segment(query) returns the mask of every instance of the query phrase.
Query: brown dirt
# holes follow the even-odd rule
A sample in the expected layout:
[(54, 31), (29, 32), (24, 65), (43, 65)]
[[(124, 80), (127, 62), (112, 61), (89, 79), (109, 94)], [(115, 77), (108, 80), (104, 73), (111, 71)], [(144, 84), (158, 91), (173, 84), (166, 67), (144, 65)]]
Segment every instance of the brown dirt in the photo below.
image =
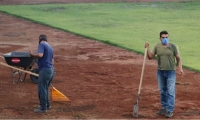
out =
[[(49, 42), (53, 47), (55, 51), (55, 63), (56, 75), (53, 84), (55, 87), (69, 98), (72, 102), (52, 102), (52, 109), (45, 114), (37, 114), (33, 112), (33, 109), (38, 106), (37, 89), (37, 85), (32, 82), (28, 75), (25, 81), (14, 84), (12, 82), (10, 69), (1, 65), (0, 68), (1, 72), (0, 73), (1, 78), (0, 81), (0, 119), (45, 119), (49, 118), (54, 119), (73, 119), (77, 118), (96, 119), (132, 119), (133, 105), (136, 101), (142, 65), (143, 56), (115, 47), (64, 32), (44, 26), (32, 23), (31, 22), (0, 13), (0, 54), (15, 51), (23, 51), (36, 50), (38, 43), (38, 36), (42, 33), (46, 34), (49, 38)], [(173, 119), (196, 119), (200, 118), (199, 86), (200, 82), (199, 80), (200, 74), (185, 69), (186, 76), (181, 76), (177, 74), (177, 94), (175, 110)], [(141, 98), (139, 102), (139, 118), (146, 119), (152, 119), (156, 118), (160, 119), (165, 118), (157, 115), (156, 111), (160, 109), (159, 93), (157, 83), (155, 76), (156, 72), (156, 61), (151, 61), (147, 60), (144, 75), (143, 83), (141, 93)], [(64, 2), (64, 0), (36, 0), (32, 2), (29, 0), (0, 0), (0, 4), (25, 4)], [(70, 0), (66, 2), (97, 2), (101, 0)], [(5, 62), (2, 58), (0, 62)]]

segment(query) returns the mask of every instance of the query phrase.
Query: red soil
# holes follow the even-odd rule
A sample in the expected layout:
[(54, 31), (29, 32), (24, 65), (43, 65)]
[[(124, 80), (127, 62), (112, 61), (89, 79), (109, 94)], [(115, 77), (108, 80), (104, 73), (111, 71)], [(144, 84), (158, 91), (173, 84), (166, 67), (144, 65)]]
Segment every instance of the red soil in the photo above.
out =
[[(3, 119), (35, 119), (44, 119), (48, 118), (55, 119), (73, 119), (77, 118), (98, 119), (135, 119), (132, 115), (133, 109), (133, 105), (136, 101), (142, 65), (143, 60), (143, 56), (115, 47), (64, 32), (44, 26), (32, 23), (31, 22), (0, 13), (0, 54), (3, 55), (5, 53), (15, 51), (29, 51), (31, 48), (34, 52), (37, 48), (38, 42), (38, 37), (41, 33), (45, 33), (49, 37), (49, 42), (55, 50), (55, 63), (56, 75), (52, 85), (69, 98), (72, 102), (52, 102), (52, 109), (45, 114), (37, 114), (33, 112), (34, 108), (38, 106), (37, 89), (37, 84), (35, 84), (31, 81), (29, 76), (27, 76), (26, 80), (17, 84), (13, 84), (11, 80), (11, 74), (10, 69), (0, 65), (0, 77), (1, 75), (0, 84), (0, 118)], [(200, 83), (199, 78), (200, 74), (184, 69), (186, 76), (181, 76), (177, 73), (177, 85), (176, 89), (177, 93), (175, 110), (173, 119), (187, 119), (200, 118), (199, 85)], [(146, 119), (165, 118), (156, 114), (156, 113), (160, 108), (159, 93), (155, 75), (157, 66), (156, 61), (151, 61), (147, 60), (145, 68), (143, 83), (141, 93), (141, 98), (139, 102), (139, 118)], [(108, 0), (38, 0), (30, 1), (32, 0), (0, 0), (0, 4), (25, 4), (48, 3), (61, 2), (59, 3), (74, 2), (104, 2)], [(140, 2), (144, 0), (126, 0), (129, 1)], [(117, 2), (121, 0), (109, 0)], [(1, 58), (1, 62), (5, 62), (5, 60)], [(154, 0), (145, 0), (147, 2)]]

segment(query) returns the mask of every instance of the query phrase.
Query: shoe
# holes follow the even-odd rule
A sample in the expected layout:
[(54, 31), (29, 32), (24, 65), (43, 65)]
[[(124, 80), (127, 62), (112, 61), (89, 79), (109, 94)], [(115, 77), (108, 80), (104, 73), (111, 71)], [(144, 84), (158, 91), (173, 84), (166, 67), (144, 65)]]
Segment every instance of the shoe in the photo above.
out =
[[(50, 110), (51, 108), (51, 106), (47, 107), (47, 110)], [(38, 106), (39, 109), (41, 109), (41, 106)]]
[(51, 106), (47, 107), (47, 110), (50, 110), (51, 108)]
[(173, 116), (173, 112), (167, 111), (165, 115), (167, 119), (168, 118), (171, 118)]
[(33, 111), (36, 113), (46, 113), (48, 111), (46, 110), (42, 110), (41, 108), (37, 108)]
[(166, 115), (167, 111), (166, 109), (162, 109), (158, 111), (157, 114), (160, 115)]

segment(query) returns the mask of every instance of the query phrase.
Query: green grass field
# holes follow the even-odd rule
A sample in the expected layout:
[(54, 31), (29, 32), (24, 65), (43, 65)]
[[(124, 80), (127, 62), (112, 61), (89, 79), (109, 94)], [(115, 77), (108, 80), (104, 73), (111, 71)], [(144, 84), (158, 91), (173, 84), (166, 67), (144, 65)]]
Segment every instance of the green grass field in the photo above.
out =
[(20, 5), (4, 6), (0, 6), (0, 11), (14, 15), (18, 17), (24, 18), (32, 21), (38, 23), (56, 28), (89, 38), (97, 40), (133, 51), (140, 53), (144, 53), (144, 43), (149, 41), (151, 50), (155, 44), (159, 41), (159, 32), (162, 30), (168, 30), (170, 38), (170, 42), (177, 44), (179, 48), (182, 59), (183, 65), (188, 68), (193, 70), (200, 71), (200, 52), (200, 46), (199, 42), (200, 34), (199, 35), (200, 29), (200, 13), (199, 15), (200, 7), (200, 2), (168, 2), (140, 3), (129, 3), (123, 2), (121, 3), (104, 3), (70, 4), (28, 5)]

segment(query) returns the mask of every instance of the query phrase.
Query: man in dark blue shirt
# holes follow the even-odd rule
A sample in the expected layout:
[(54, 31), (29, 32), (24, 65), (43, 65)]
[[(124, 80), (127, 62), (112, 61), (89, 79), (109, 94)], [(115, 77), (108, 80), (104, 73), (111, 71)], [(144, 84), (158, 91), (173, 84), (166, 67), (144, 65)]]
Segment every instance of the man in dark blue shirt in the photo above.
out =
[(54, 53), (52, 48), (47, 42), (47, 36), (45, 35), (40, 35), (39, 38), (38, 52), (36, 54), (32, 53), (32, 51), (29, 52), (31, 56), (38, 58), (39, 78), (38, 76), (38, 95), (40, 103), (40, 106), (33, 111), (37, 113), (42, 113), (47, 111), (48, 108), (49, 110), (51, 106), (50, 105), (49, 98), (48, 89), (53, 79), (54, 75), (54, 69), (53, 65), (54, 61), (53, 57)]

